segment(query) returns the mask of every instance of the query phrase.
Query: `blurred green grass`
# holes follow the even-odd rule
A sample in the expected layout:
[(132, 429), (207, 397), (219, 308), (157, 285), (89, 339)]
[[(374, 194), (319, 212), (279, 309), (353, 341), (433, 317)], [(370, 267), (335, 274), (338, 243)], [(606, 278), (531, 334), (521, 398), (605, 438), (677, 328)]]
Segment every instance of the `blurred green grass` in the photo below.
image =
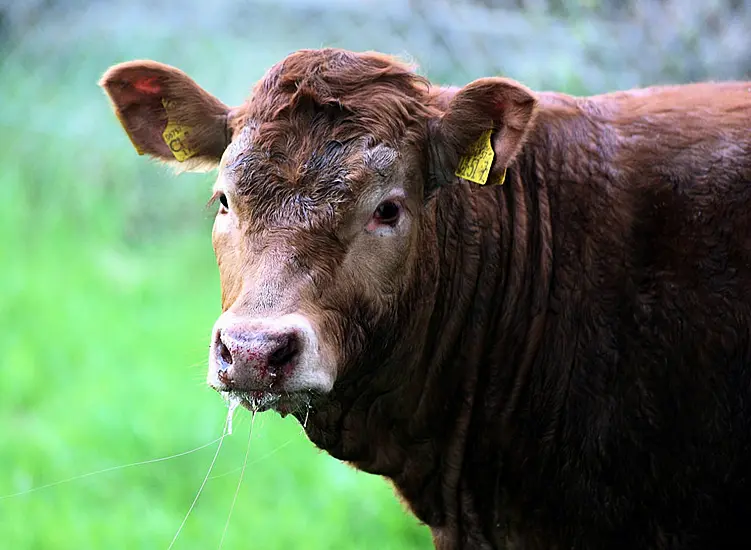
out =
[[(211, 50), (194, 45), (175, 51), (173, 34), (120, 36), (92, 26), (88, 35), (64, 35), (45, 41), (29, 35), (0, 58), (0, 287), (0, 549), (19, 550), (167, 548), (209, 467), (215, 445), (172, 460), (113, 471), (11, 498), (1, 497), (96, 470), (176, 454), (202, 445), (220, 436), (226, 409), (221, 399), (204, 384), (209, 331), (219, 311), (219, 285), (210, 239), (211, 212), (205, 209), (212, 175), (173, 176), (168, 170), (136, 156), (95, 82), (108, 65), (131, 58), (150, 57), (180, 66), (228, 103), (238, 103), (256, 78), (291, 47), (245, 52), (253, 70), (225, 79)], [(294, 419), (268, 413), (255, 418), (248, 466), (223, 549), (430, 548), (429, 532), (404, 510), (386, 480), (356, 471), (320, 452), (309, 442)], [(210, 479), (174, 549), (218, 548), (242, 464), (251, 420), (247, 411), (236, 414), (234, 434), (226, 439)]]
[[(227, 411), (221, 399), (204, 382), (209, 333), (219, 311), (219, 283), (210, 242), (211, 211), (205, 210), (213, 175), (178, 176), (137, 156), (95, 83), (110, 64), (147, 57), (180, 67), (230, 106), (239, 104), (267, 68), (295, 49), (328, 46), (378, 50), (413, 57), (434, 81), (459, 85), (503, 67), (501, 73), (534, 88), (584, 94), (642, 84), (744, 75), (748, 17), (729, 12), (718, 27), (722, 40), (706, 29), (703, 10), (678, 10), (669, 18), (635, 14), (644, 24), (617, 27), (586, 16), (567, 22), (533, 13), (504, 13), (473, 33), (451, 14), (424, 2), (425, 12), (406, 11), (391, 19), (406, 3), (381, 2), (377, 11), (353, 18), (332, 5), (325, 15), (272, 2), (144, 0), (123, 1), (22, 1), (0, 4), (0, 18), (0, 550), (167, 549), (206, 473), (215, 445), (166, 461), (111, 471), (11, 498), (5, 496), (98, 470), (182, 453), (218, 438)], [(255, 419), (248, 466), (223, 549), (431, 549), (429, 531), (404, 510), (386, 480), (358, 472), (317, 451), (294, 420), (267, 413)], [(250, 417), (240, 410), (207, 485), (174, 549), (217, 549), (229, 511), (246, 448)], [(32, 7), (28, 26), (9, 24), (2, 9)]]

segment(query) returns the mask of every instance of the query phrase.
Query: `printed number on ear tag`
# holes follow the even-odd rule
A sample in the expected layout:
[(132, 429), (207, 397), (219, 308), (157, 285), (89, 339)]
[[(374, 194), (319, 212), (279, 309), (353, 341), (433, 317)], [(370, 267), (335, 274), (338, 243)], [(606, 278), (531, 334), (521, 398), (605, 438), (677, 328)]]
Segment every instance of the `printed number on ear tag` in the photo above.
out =
[[(472, 145), (464, 156), (460, 160), (455, 175), (459, 177), (480, 185), (486, 185), (494, 157), (494, 152), (490, 138), (492, 130), (489, 129), (482, 133), (478, 140)], [(499, 185), (503, 184), (505, 177), (505, 169), (503, 173), (495, 184)]]
[(189, 147), (187, 138), (190, 132), (189, 127), (175, 123), (170, 114), (174, 103), (162, 98), (162, 102), (168, 117), (168, 122), (162, 134), (163, 139), (178, 162), (182, 162), (196, 155), (197, 151)]

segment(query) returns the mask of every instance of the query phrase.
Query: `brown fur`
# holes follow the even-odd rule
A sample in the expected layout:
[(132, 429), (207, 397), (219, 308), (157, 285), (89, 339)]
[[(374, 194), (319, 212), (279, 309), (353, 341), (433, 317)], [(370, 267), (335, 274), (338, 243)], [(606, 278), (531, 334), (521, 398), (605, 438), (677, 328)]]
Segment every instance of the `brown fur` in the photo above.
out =
[[(645, 89), (584, 98), (533, 92), (505, 78), (481, 79), (462, 88), (435, 88), (405, 65), (385, 55), (326, 49), (296, 52), (269, 70), (246, 105), (216, 116), (220, 106), (163, 65), (164, 82), (180, 81), (192, 125), (206, 123), (198, 145), (212, 163), (220, 163), (221, 135), (229, 129), (234, 139), (222, 158), (219, 188), (227, 193), (231, 211), (218, 217), (214, 240), (223, 286), (223, 309), (254, 318), (299, 311), (313, 318), (338, 375), (332, 392), (315, 397), (305, 431), (315, 444), (360, 469), (389, 477), (411, 510), (432, 529), (436, 548), (592, 549), (605, 548), (693, 549), (738, 547), (747, 538), (751, 496), (751, 93), (751, 83), (710, 83)], [(506, 183), (500, 187), (477, 187), (453, 176), (459, 156), (482, 131), (493, 127), (494, 175), (507, 168)], [(396, 187), (403, 191), (406, 220), (399, 230), (381, 237), (362, 230), (380, 199)], [(135, 124), (121, 103), (152, 105), (151, 97), (121, 99), (104, 83), (130, 135), (157, 158), (164, 152), (135, 127), (164, 124), (160, 112)]]

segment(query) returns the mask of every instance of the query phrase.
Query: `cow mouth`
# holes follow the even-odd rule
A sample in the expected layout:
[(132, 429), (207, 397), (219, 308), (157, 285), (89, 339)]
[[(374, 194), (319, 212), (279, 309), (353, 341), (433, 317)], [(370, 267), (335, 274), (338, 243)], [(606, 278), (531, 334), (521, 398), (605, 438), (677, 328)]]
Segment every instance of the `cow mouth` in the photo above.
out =
[(285, 392), (258, 390), (244, 391), (232, 390), (220, 392), (226, 401), (230, 404), (235, 403), (240, 405), (253, 413), (258, 413), (270, 410), (274, 410), (284, 417), (291, 413), (305, 411), (310, 408), (310, 393), (305, 391), (293, 392)]

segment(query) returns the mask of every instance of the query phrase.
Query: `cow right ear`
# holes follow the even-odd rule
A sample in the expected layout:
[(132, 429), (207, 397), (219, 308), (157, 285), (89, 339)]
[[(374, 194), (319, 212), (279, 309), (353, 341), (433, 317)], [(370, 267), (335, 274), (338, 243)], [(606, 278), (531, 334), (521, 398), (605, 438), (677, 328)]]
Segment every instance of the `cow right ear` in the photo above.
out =
[(533, 93), (521, 84), (505, 78), (492, 77), (478, 79), (453, 93), (441, 117), (432, 121), (430, 140), (430, 158), (432, 187), (455, 181), (458, 177), (480, 185), (502, 183), (506, 169), (521, 150), (536, 113), (537, 101)]
[(232, 110), (178, 69), (155, 61), (144, 60), (127, 62), (112, 66), (103, 76), (99, 83), (111, 101), (114, 111), (137, 152), (171, 164), (184, 171), (200, 171), (213, 169), (218, 165), (224, 151), (231, 141), (233, 120), (239, 116), (239, 110)]

